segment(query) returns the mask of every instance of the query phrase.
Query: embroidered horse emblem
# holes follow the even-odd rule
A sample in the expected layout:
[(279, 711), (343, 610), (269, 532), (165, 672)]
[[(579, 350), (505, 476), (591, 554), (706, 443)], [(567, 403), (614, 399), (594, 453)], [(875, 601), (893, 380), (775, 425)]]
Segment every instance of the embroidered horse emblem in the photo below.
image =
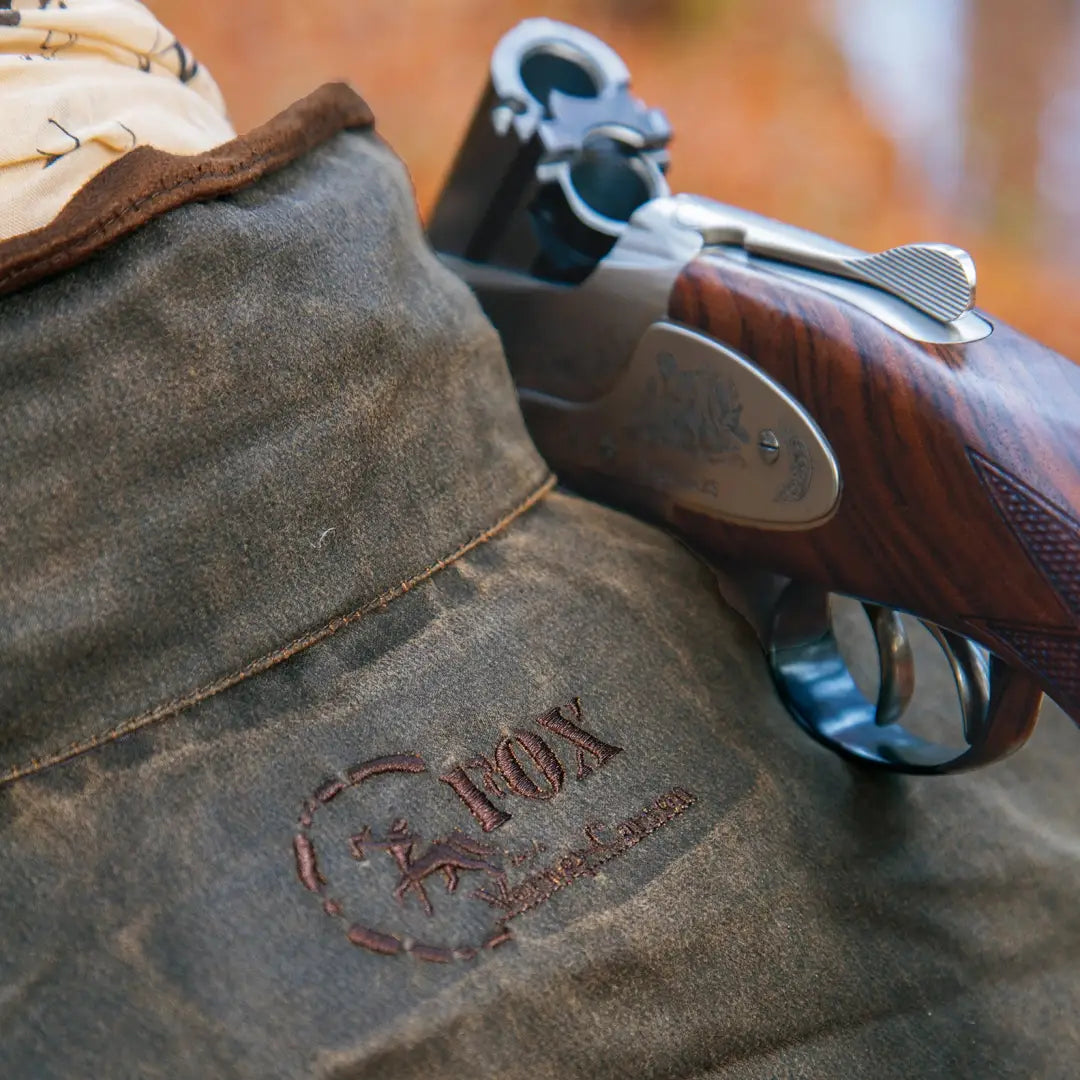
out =
[(394, 897), (402, 904), (410, 893), (415, 895), (428, 916), (434, 915), (433, 908), (424, 883), (429, 876), (442, 872), (447, 892), (452, 893), (457, 889), (460, 873), (482, 872), (504, 885), (506, 876), (500, 865), (491, 859), (498, 849), (473, 840), (457, 830), (446, 837), (436, 839), (420, 854), (414, 857), (414, 849), (424, 840), (420, 835), (409, 832), (406, 819), (396, 819), (384, 839), (373, 838), (369, 826), (350, 838), (349, 847), (355, 859), (364, 860), (370, 850), (382, 850), (392, 856), (400, 871), (400, 877), (394, 889)]

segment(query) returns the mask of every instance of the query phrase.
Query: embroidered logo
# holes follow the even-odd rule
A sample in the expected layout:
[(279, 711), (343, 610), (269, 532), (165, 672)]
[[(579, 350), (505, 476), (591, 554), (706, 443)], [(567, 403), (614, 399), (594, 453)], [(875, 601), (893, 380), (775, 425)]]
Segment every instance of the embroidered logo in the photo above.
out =
[[(322, 869), (313, 834), (317, 813), (347, 791), (389, 776), (431, 774), (422, 757), (411, 753), (382, 756), (351, 766), (342, 775), (325, 780), (304, 803), (293, 845), (297, 874), (304, 887), (321, 898), (324, 913), (343, 922), (347, 939), (354, 945), (385, 955), (408, 953), (417, 959), (438, 963), (472, 959), (484, 948), (493, 948), (511, 939), (509, 922), (550, 899), (558, 891), (595, 875), (601, 866), (629, 850), (682, 813), (696, 801), (692, 793), (676, 786), (639, 811), (615, 822), (587, 821), (580, 826), (581, 839), (550, 856), (547, 845), (536, 840), (521, 850), (502, 848), (493, 839), (474, 837), (459, 829), (428, 839), (402, 816), (394, 816), (381, 836), (369, 825), (362, 825), (347, 838), (347, 855), (354, 866), (392, 865), (396, 874), (389, 894), (401, 915), (420, 912), (429, 921), (466, 878), (471, 887), (465, 895), (483, 906), (486, 928), (463, 943), (428, 940), (430, 931), (412, 934), (371, 925), (374, 919), (346, 909)], [(567, 784), (568, 763), (575, 782), (584, 782), (623, 750), (586, 730), (579, 698), (534, 719), (539, 731), (518, 727), (499, 741), (490, 754), (477, 755), (439, 775), (486, 835), (504, 826), (514, 815), (494, 802), (511, 803), (513, 798), (542, 802), (555, 798)], [(572, 761), (565, 763), (550, 743), (572, 750)]]

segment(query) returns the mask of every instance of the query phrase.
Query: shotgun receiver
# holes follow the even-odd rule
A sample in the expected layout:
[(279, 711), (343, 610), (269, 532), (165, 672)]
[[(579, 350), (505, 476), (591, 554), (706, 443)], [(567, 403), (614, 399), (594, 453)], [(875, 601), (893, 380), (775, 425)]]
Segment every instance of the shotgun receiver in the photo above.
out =
[[(872, 255), (735, 207), (668, 191), (667, 119), (629, 95), (629, 74), (619, 57), (593, 35), (537, 18), (520, 24), (497, 44), (485, 92), (430, 222), (431, 243), (471, 286), (500, 333), (531, 434), (565, 484), (669, 527), (716, 566), (755, 567), (741, 605), (758, 628), (780, 693), (792, 714), (813, 736), (850, 757), (906, 772), (942, 772), (987, 763), (1019, 747), (1034, 726), (1043, 691), (1080, 722), (1080, 367), (974, 308), (975, 270), (970, 256), (949, 244), (912, 244)], [(921, 618), (943, 649), (958, 686), (964, 737), (958, 749), (920, 737), (900, 724), (915, 684), (911, 652), (898, 610)], [(873, 703), (858, 690), (837, 647), (827, 599), (833, 591), (864, 601), (880, 651), (881, 687)]]

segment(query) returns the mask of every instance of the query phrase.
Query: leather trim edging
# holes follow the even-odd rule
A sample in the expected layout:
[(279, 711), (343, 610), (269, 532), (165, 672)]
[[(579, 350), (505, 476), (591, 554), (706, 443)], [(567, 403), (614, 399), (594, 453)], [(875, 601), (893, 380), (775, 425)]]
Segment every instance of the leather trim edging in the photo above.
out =
[(52, 222), (36, 230), (0, 242), (0, 295), (7, 294), (81, 263), (102, 248), (131, 233), (149, 221), (188, 202), (212, 199), (235, 191), (292, 162), (345, 128), (367, 128), (373, 125), (373, 115), (367, 104), (346, 83), (327, 83), (249, 133), (198, 155), (176, 155), (148, 146), (137, 147), (101, 171), (83, 186)]

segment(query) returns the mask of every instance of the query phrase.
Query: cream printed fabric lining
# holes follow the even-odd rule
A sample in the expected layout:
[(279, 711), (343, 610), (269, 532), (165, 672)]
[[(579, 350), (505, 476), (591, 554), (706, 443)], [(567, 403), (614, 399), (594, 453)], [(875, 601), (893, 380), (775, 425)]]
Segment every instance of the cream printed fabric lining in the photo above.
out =
[(208, 73), (145, 6), (133, 0), (0, 0), (0, 215), (0, 240), (47, 225), (87, 181), (129, 150), (148, 144), (175, 154), (202, 153), (235, 137), (218, 87)]

